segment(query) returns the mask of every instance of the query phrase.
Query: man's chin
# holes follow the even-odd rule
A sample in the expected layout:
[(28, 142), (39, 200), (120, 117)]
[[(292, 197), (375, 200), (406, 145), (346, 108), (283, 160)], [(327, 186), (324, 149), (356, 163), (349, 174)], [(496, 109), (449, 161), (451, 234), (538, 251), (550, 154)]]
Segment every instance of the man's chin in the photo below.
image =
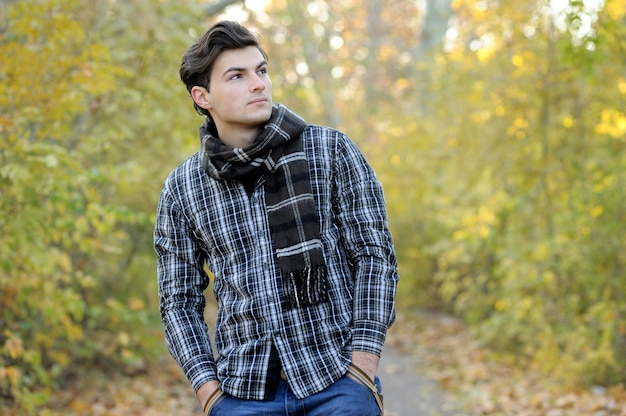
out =
[(268, 108), (264, 114), (260, 115), (260, 117), (258, 118), (262, 119), (263, 124), (264, 123), (270, 120), (272, 115), (272, 107), (271, 103), (270, 103)]

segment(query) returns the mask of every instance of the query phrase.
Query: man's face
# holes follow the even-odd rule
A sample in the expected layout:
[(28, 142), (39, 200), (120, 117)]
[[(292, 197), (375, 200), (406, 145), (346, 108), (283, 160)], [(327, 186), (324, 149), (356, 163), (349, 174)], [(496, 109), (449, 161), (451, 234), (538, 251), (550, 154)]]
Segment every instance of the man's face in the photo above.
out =
[(215, 61), (210, 78), (210, 83), (206, 92), (206, 108), (210, 113), (215, 123), (220, 136), (234, 132), (257, 129), (270, 118), (272, 109), (272, 84), (267, 69), (267, 63), (258, 48), (252, 46), (244, 48), (224, 51)]

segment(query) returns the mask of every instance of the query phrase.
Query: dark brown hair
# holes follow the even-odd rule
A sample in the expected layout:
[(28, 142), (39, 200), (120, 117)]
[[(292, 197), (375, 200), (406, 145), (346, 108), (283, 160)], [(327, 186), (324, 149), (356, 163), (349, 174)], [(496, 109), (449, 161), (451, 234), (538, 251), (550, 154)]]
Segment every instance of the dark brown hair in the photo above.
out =
[[(260, 46), (258, 36), (236, 22), (228, 21), (216, 22), (196, 43), (191, 46), (183, 56), (179, 72), (180, 77), (190, 93), (193, 86), (200, 86), (209, 89), (210, 79), (210, 75), (215, 62), (219, 55), (226, 50), (239, 49), (251, 46), (257, 47), (265, 59), (268, 57)], [(209, 115), (208, 111), (200, 107), (194, 101), (194, 106), (197, 112), (204, 115)]]

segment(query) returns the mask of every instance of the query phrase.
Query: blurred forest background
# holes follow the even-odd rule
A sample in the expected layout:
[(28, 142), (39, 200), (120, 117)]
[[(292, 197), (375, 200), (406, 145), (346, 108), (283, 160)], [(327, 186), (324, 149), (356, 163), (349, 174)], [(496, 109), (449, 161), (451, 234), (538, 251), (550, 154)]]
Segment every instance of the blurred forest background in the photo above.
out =
[(385, 188), (391, 226), (400, 260), (399, 308), (432, 308), (462, 318), (482, 343), (522, 368), (540, 372), (567, 385), (616, 385), (626, 381), (626, 3), (622, 0), (341, 0), (337, 1), (63, 0), (1, 0), (0, 9), (0, 411), (14, 406), (34, 415), (67, 380), (89, 366), (140, 367), (164, 352), (157, 301), (152, 225), (162, 181), (175, 166), (198, 148), (197, 128), (201, 122), (177, 74), (182, 52), (214, 22), (223, 17), (241, 21), (259, 33), (269, 55), (276, 102), (284, 103), (312, 122), (338, 127), (357, 142), (375, 168)]

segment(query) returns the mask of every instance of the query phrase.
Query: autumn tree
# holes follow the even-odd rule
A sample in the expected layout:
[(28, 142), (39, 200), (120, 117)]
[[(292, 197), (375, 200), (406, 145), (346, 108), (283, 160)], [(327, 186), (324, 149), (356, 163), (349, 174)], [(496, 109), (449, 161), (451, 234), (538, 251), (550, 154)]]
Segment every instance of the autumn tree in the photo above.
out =
[[(455, 19), (432, 73), (433, 81), (427, 95), (430, 101), (415, 133), (431, 144), (424, 153), (416, 142), (394, 148), (400, 172), (414, 172), (422, 189), (414, 223), (418, 232), (428, 223), (417, 247), (416, 265), (431, 264), (433, 279), (429, 290), (454, 312), (476, 326), (484, 341), (503, 351), (513, 352), (522, 364), (540, 368), (563, 380), (603, 383), (619, 380), (624, 361), (624, 307), (619, 301), (626, 287), (621, 276), (625, 262), (619, 248), (624, 236), (621, 181), (624, 162), (622, 155), (624, 103), (623, 53), (624, 7), (618, 2), (606, 2), (600, 10), (576, 1), (559, 10), (547, 2), (504, 3), (496, 2), (454, 2)], [(422, 158), (409, 149), (420, 149)]]
[(42, 0), (34, 2), (17, 1), (0, 4), (0, 55), (0, 161), (0, 251), (0, 408), (12, 404), (34, 414), (46, 401), (52, 388), (80, 371), (81, 365), (96, 365), (100, 361), (127, 367), (141, 366), (160, 339), (151, 334), (158, 320), (151, 234), (155, 205), (163, 178), (183, 157), (184, 150), (190, 144), (187, 128), (193, 114), (184, 87), (178, 85), (177, 70), (182, 52), (192, 38), (188, 32), (201, 24), (192, 17), (202, 14), (200, 4), (193, 8), (183, 2), (148, 1), (125, 3)]

